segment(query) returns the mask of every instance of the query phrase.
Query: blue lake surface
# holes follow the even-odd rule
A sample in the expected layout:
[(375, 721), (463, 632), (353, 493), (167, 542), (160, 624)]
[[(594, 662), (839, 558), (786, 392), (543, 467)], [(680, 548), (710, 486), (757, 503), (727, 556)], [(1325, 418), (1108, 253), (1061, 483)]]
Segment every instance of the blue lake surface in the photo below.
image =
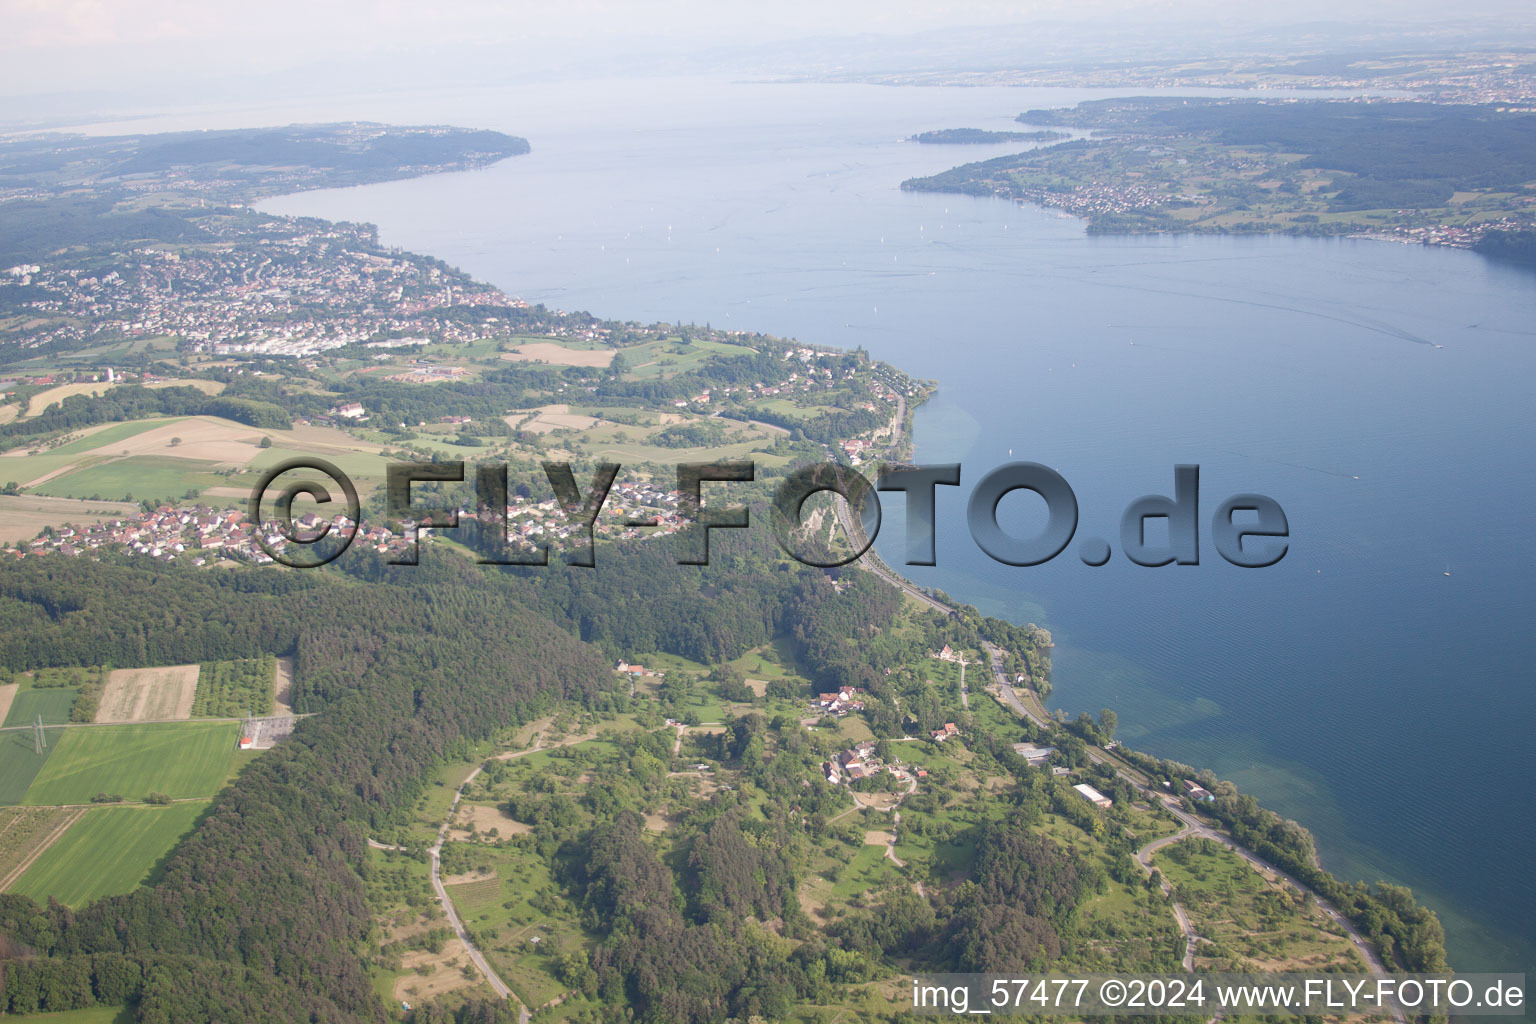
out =
[[(1536, 276), (1461, 252), (1364, 241), (1209, 237), (1097, 237), (1055, 212), (998, 201), (899, 192), (901, 179), (1016, 150), (1016, 146), (923, 147), (900, 139), (922, 129), (1007, 126), (1018, 111), (1108, 94), (1081, 90), (770, 85), (657, 79), (314, 102), (302, 108), (182, 113), (163, 126), (220, 126), (353, 118), (490, 127), (528, 136), (534, 152), (482, 171), (283, 198), (265, 209), (379, 223), (384, 242), (435, 255), (528, 300), (620, 318), (711, 323), (867, 350), (942, 386), (915, 421), (918, 460), (963, 463), (962, 487), (939, 489), (938, 566), (910, 574), (996, 615), (1047, 625), (1056, 635), (1054, 704), (1075, 712), (1113, 706), (1131, 745), (1215, 771), (1316, 832), (1325, 865), (1342, 876), (1409, 884), (1442, 914), (1457, 970), (1536, 970), (1532, 776), (1536, 776), (1533, 411)], [(1020, 570), (990, 561), (964, 529), (965, 497), (986, 471), (1013, 458), (1040, 461), (1067, 477), (1082, 507), (1078, 538), (1106, 537), (1117, 551), (1107, 567), (1088, 568), (1071, 548), (1050, 565)], [(1171, 493), (1175, 463), (1201, 465), (1202, 564), (1146, 570), (1118, 553), (1120, 511), (1140, 494)], [(1225, 496), (1249, 490), (1276, 498), (1290, 518), (1291, 550), (1277, 567), (1245, 571), (1222, 562), (1208, 539), (1209, 515)], [(1044, 521), (1039, 507), (1019, 494), (1004, 501), (1003, 521), (1024, 534)], [(902, 555), (900, 503), (888, 501), (880, 549), (894, 565)]]

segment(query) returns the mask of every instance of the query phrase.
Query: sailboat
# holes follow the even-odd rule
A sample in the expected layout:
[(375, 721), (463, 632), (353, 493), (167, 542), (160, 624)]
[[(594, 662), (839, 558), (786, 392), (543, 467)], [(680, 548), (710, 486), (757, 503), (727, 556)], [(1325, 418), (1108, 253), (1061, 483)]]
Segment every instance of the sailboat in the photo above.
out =
[(1448, 565), (1443, 573), (1443, 576), (1448, 577), (1452, 575), (1450, 571)]

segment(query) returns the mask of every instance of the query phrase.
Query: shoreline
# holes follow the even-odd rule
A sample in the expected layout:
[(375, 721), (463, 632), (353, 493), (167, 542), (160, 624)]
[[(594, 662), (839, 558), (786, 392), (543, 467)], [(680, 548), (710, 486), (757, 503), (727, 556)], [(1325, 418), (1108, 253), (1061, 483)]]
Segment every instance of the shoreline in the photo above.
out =
[[(1185, 836), (1204, 835), (1228, 846), (1260, 873), (1269, 872), (1310, 900), (1343, 929), (1373, 975), (1384, 979), (1390, 971), (1380, 950), (1363, 935), (1342, 908), (1294, 872), (1271, 861), (1242, 841), (1218, 816), (1215, 824), (1197, 817), (1183, 809), (1183, 801), (1174, 792), (1165, 796), (1153, 790), (1150, 776), (1125, 756), (1163, 766), (1173, 761), (1116, 743), (1112, 747), (1087, 746), (1090, 762), (1108, 765), (1149, 800), (1167, 808), (1186, 825)], [(847, 501), (840, 495), (833, 495), (837, 519), (855, 549), (867, 543), (867, 550), (851, 562), (895, 587), (905, 595), (949, 618), (960, 617), (966, 608), (979, 614), (979, 609), (946, 594), (947, 601), (935, 597), (888, 565), (865, 536), (861, 521), (853, 517)], [(1022, 718), (1044, 729), (1062, 728), (1042, 699), (1026, 658), (1024, 668), (1026, 683), (1023, 693), (1007, 682), (1002, 649), (984, 637), (981, 641), (993, 682), (983, 689)], [(1334, 885), (1345, 885), (1323, 865), (1311, 830), (1302, 825), (1312, 843), (1307, 867)], [(902, 444), (902, 457), (909, 459), (915, 456), (915, 403), (906, 410), (908, 425)], [(1402, 1008), (1394, 1004), (1391, 1009), (1395, 1024), (1409, 1024)], [(1048, 676), (1051, 668), (1049, 648), (1037, 651)], [(1174, 902), (1176, 920), (1183, 921), (1182, 908)], [(924, 395), (924, 401), (938, 391), (937, 384)], [(967, 704), (967, 694), (962, 684), (961, 703)], [(1441, 953), (1447, 959), (1442, 930)]]

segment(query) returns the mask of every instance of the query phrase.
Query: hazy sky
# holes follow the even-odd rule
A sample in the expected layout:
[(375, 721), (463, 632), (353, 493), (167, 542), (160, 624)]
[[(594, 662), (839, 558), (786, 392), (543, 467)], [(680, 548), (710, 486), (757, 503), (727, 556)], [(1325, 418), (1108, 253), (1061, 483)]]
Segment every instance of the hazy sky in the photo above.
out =
[(1132, 20), (1150, 25), (1206, 20), (1232, 26), (1290, 23), (1320, 19), (1386, 23), (1417, 20), (1442, 12), (1464, 23), (1482, 18), (1509, 18), (1532, 9), (1529, 0), (1297, 0), (1291, 3), (1251, 0), (758, 0), (542, 0), (535, 2), (384, 0), (158, 0), (0, 0), (0, 95), (15, 97), (81, 90), (132, 89), (225, 76), (263, 75), (327, 61), (351, 62), (471, 44), (504, 46), (513, 66), (524, 52), (542, 61), (593, 62), (625, 49), (686, 49), (859, 33), (909, 34), (945, 27), (1050, 22), (1120, 25)]

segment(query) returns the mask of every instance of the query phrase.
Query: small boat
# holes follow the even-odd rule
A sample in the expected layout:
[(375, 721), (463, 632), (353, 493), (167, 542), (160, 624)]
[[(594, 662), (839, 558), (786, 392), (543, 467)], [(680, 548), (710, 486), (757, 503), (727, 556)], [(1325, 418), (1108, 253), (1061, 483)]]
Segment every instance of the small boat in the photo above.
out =
[(1446, 569), (1442, 575), (1449, 578), (1452, 574), (1447, 565)]

